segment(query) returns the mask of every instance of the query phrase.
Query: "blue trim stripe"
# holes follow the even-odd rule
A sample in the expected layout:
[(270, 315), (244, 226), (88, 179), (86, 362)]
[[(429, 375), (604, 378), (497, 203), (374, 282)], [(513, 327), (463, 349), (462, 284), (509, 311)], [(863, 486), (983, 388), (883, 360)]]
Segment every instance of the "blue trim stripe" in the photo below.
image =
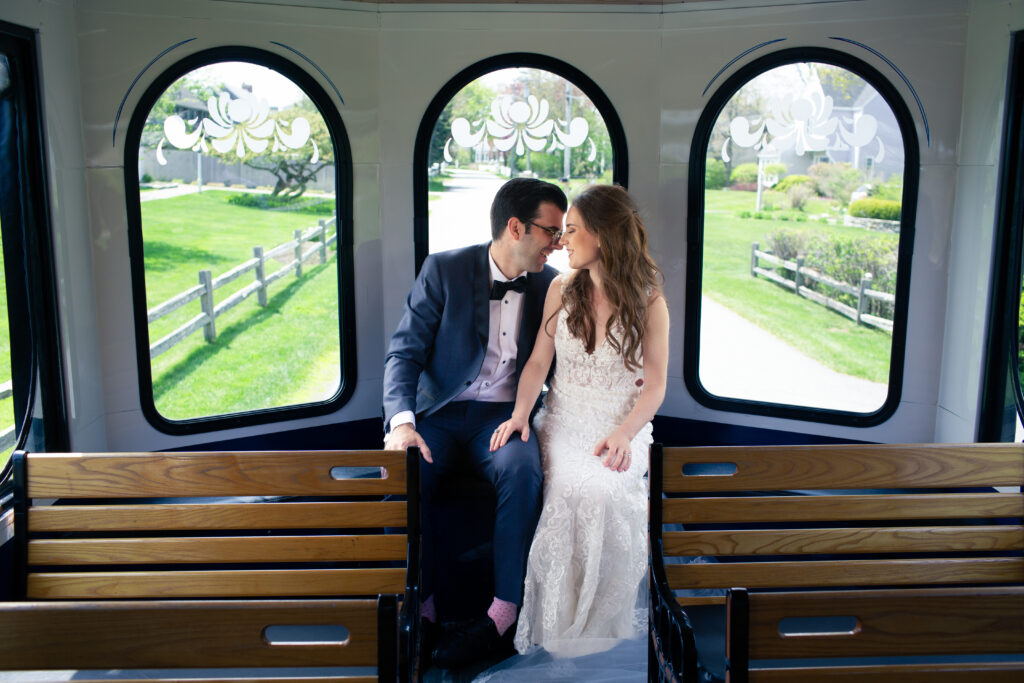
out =
[(116, 132), (119, 119), (126, 101), (132, 89), (146, 71), (157, 61), (165, 55), (175, 49), (183, 45), (197, 39), (193, 37), (179, 42), (165, 49), (150, 61), (138, 74), (132, 82), (127, 90), (118, 107), (115, 117), (112, 136), (112, 146), (116, 146)]
[(323, 70), (318, 65), (305, 55), (292, 47), (276, 41), (269, 41), (273, 44), (289, 50), (303, 59), (316, 69), (325, 80), (329, 83), (336, 94), (340, 102), (344, 105), (344, 101), (338, 89), (333, 82)]
[(786, 40), (786, 38), (778, 38), (758, 44), (750, 48), (733, 58), (714, 75), (702, 92), (702, 97), (706, 94), (708, 90), (717, 78), (733, 64), (747, 55), (759, 49), (768, 45)]
[(926, 113), (920, 98), (906, 75), (898, 68), (894, 62), (877, 50), (867, 45), (851, 39), (833, 36), (829, 38), (858, 46), (870, 52), (881, 59), (897, 73), (909, 89), (915, 100), (921, 114), (925, 130), (927, 144), (930, 148), (930, 129)]

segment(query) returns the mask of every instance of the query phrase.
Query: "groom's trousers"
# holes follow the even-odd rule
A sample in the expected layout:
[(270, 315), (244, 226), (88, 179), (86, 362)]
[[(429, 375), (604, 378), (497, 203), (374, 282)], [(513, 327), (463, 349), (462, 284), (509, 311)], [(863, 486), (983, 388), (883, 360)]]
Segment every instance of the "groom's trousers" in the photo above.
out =
[(448, 530), (438, 527), (431, 513), (439, 484), (445, 477), (468, 471), (493, 484), (496, 500), (493, 541), (495, 597), (521, 605), (526, 558), (539, 516), (542, 485), (542, 473), (537, 443), (533, 433), (525, 444), (517, 433), (500, 449), (492, 453), (489, 441), (494, 430), (511, 415), (514, 404), (510, 402), (457, 401), (447, 404), (436, 412), (419, 420), (416, 428), (431, 451), (433, 463), (421, 462), (422, 544), (422, 597), (426, 598), (433, 594), (439, 580), (443, 580), (446, 566), (454, 559), (437, 556), (438, 541)]

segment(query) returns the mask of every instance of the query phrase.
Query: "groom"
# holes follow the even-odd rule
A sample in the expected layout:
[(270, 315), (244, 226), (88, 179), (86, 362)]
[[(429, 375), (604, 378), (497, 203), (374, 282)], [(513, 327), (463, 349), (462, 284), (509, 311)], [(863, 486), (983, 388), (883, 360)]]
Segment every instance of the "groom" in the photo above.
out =
[(437, 624), (434, 593), (451, 560), (436, 555), (440, 533), (428, 512), (440, 480), (452, 473), (469, 470), (493, 484), (497, 500), (493, 542), (495, 595), (489, 610), (439, 646), (432, 653), (436, 665), (452, 669), (497, 653), (506, 643), (522, 600), (525, 560), (539, 515), (542, 477), (537, 444), (532, 432), (528, 442), (515, 438), (493, 454), (488, 448), (492, 432), (512, 414), (520, 371), (530, 355), (539, 328), (547, 287), (558, 272), (546, 265), (547, 257), (558, 248), (567, 199), (560, 187), (534, 179), (512, 179), (499, 188), (491, 207), (492, 242), (431, 255), (426, 259), (410, 293), (386, 356), (383, 389), (386, 450), (399, 450), (418, 445), (424, 460), (422, 471), (422, 614), (425, 621)]

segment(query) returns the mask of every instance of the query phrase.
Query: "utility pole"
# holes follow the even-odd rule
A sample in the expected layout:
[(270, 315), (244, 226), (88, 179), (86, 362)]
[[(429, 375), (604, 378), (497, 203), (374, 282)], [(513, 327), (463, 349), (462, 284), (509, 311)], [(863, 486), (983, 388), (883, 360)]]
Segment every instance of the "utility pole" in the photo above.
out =
[[(571, 85), (567, 82), (565, 83), (566, 93), (565, 97), (566, 111), (565, 119), (567, 128), (571, 124), (572, 118), (572, 112), (571, 99), (572, 101)], [(563, 177), (568, 181), (571, 170), (571, 149), (567, 144), (564, 148), (563, 167)]]

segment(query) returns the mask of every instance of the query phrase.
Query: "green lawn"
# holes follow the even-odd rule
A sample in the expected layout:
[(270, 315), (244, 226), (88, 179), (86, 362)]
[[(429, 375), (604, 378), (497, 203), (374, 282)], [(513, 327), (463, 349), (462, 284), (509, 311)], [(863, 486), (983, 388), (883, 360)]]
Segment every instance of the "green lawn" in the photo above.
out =
[(750, 252), (752, 242), (759, 242), (765, 248), (767, 234), (781, 229), (805, 231), (831, 231), (843, 233), (874, 234), (862, 229), (823, 223), (764, 220), (737, 217), (740, 210), (752, 211), (754, 206), (753, 192), (706, 191), (702, 288), (705, 295), (838, 372), (882, 383), (888, 382), (891, 336), (885, 332), (858, 325), (853, 321), (761, 278), (750, 276)]
[[(335, 392), (338, 383), (339, 345), (337, 262), (332, 256), (326, 264), (316, 265), (316, 259), (306, 262), (301, 280), (290, 274), (270, 286), (267, 307), (259, 308), (255, 294), (216, 319), (217, 341), (207, 344), (201, 329), (153, 360), (154, 398), (158, 411), (169, 420), (239, 412), (323, 400)], [(210, 269), (214, 278), (252, 257), (252, 246), (261, 245), (265, 251), (292, 238), (294, 229), (316, 226), (316, 217), (295, 213), (246, 208), (227, 204), (228, 192), (207, 190), (202, 193), (142, 203), (147, 299), (149, 308), (198, 283), (198, 270)], [(198, 300), (150, 325), (150, 342), (155, 341), (201, 312)], [(254, 280), (251, 272), (215, 291), (216, 304)], [(268, 276), (290, 259), (290, 255), (266, 264)]]

